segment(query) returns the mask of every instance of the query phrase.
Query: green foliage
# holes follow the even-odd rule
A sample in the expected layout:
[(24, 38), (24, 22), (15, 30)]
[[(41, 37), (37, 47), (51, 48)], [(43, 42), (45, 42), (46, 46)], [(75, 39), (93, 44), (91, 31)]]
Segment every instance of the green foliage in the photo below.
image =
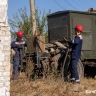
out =
[[(23, 8), (21, 8), (17, 10), (19, 11), (14, 14), (13, 15), (13, 19), (9, 19), (9, 24), (11, 28), (11, 35), (12, 41), (15, 37), (16, 39), (16, 33), (18, 30), (22, 30), (24, 33), (26, 37), (30, 37), (32, 34), (32, 28), (33, 20), (32, 20), (30, 15), (28, 15), (26, 7)], [(44, 35), (46, 38), (46, 42), (47, 40), (48, 36), (47, 33), (48, 35), (47, 31), (48, 33), (47, 22), (47, 16), (50, 12), (49, 13), (45, 13), (45, 11), (43, 11), (43, 13), (37, 9), (36, 10), (36, 14), (34, 14), (36, 18), (37, 30), (39, 31), (40, 35)]]

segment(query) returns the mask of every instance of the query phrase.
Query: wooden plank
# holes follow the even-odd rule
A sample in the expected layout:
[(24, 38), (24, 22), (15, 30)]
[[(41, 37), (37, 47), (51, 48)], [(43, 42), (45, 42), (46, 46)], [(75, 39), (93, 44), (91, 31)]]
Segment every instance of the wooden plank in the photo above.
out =
[[(38, 36), (38, 39), (40, 39), (38, 40), (39, 46), (40, 46), (41, 50), (38, 51), (41, 52), (42, 49), (43, 52), (45, 52), (45, 44), (43, 43), (42, 42), (45, 42), (45, 36)], [(43, 41), (41, 42), (41, 41)], [(39, 41), (40, 40), (40, 41)]]

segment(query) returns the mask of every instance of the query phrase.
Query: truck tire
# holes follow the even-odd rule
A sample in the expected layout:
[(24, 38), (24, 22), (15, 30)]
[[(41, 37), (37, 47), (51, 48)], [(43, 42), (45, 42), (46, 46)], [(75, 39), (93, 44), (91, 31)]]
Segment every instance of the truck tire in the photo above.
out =
[(79, 78), (83, 78), (84, 76), (84, 67), (80, 59), (78, 63), (80, 64), (78, 64), (78, 68)]
[[(70, 81), (71, 70), (70, 69), (71, 65), (70, 67), (70, 60), (71, 59), (67, 58), (66, 62), (63, 66), (62, 71), (62, 75), (63, 81)], [(82, 78), (84, 75), (84, 68), (82, 63), (80, 59), (78, 63), (78, 68), (79, 78)]]
[(69, 81), (70, 75), (70, 59), (68, 57), (65, 63), (65, 65), (63, 62), (62, 67), (62, 74), (61, 72), (62, 76), (63, 81)]

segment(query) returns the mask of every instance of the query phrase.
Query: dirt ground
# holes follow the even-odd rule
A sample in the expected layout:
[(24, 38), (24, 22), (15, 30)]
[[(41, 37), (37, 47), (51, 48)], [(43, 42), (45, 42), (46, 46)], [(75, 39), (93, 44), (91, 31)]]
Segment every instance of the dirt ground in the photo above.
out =
[(81, 80), (81, 84), (79, 85), (80, 84), (76, 85), (67, 83), (62, 81), (62, 78), (53, 78), (45, 80), (39, 79), (38, 79), (34, 81), (29, 82), (27, 78), (25, 77), (24, 72), (18, 80), (18, 82), (13, 83), (15, 82), (11, 81), (11, 86), (10, 93), (11, 91), (11, 96), (96, 96), (96, 81), (95, 77), (94, 79), (89, 78), (88, 80), (88, 78), (84, 78)]

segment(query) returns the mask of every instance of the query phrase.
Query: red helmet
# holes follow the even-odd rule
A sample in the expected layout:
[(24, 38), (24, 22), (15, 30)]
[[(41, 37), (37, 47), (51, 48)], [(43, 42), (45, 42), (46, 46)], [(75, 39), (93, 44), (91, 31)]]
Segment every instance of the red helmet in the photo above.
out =
[(83, 31), (83, 27), (80, 25), (76, 25), (75, 30), (82, 32)]
[(24, 35), (22, 31), (20, 29), (17, 33), (17, 37), (23, 37)]

